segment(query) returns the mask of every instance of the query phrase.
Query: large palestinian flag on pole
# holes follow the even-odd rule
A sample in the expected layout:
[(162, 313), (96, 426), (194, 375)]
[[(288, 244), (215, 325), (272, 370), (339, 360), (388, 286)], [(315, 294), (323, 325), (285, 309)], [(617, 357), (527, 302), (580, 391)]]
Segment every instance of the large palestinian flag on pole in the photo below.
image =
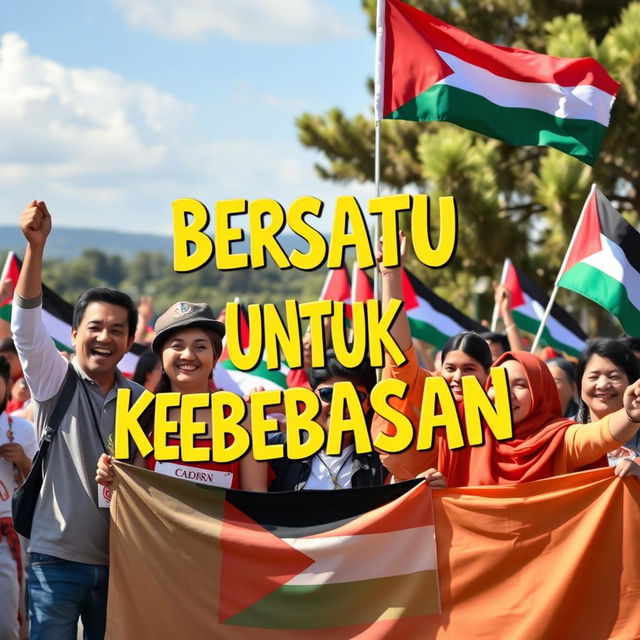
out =
[[(248, 395), (253, 388), (263, 386), (265, 390), (282, 389), (287, 389), (286, 377), (289, 370), (283, 363), (279, 370), (269, 370), (264, 359), (259, 362), (256, 368), (250, 371), (243, 371), (237, 368), (230, 358), (226, 345), (226, 338), (222, 353), (214, 370), (213, 377), (218, 388), (234, 392), (240, 395)], [(243, 305), (239, 305), (240, 325), (238, 329), (240, 337), (240, 344), (245, 353), (249, 346), (250, 339), (247, 308)]]
[[(502, 282), (511, 293), (512, 297), (512, 308), (514, 321), (519, 329), (536, 335), (541, 321), (550, 299), (539, 286), (522, 271), (513, 265), (512, 261), (507, 258)], [(541, 338), (541, 343), (574, 356), (579, 357), (586, 345), (587, 336), (568, 312), (555, 302), (547, 320)]]
[(629, 224), (613, 207), (606, 198), (594, 184), (583, 208), (555, 285), (577, 292), (602, 306), (615, 316), (628, 334), (634, 336), (640, 335), (640, 233)]
[(472, 331), (481, 333), (487, 330), (480, 323), (473, 320), (452, 306), (429, 289), (415, 276), (404, 267), (402, 276), (403, 296), (412, 336), (433, 345), (440, 350), (449, 338), (461, 332)]
[(418, 481), (356, 490), (271, 493), (249, 493), (195, 484), (126, 465), (116, 464), (117, 481), (111, 506), (112, 517), (107, 638), (111, 640), (201, 638), (229, 639), (372, 638), (392, 637), (395, 630), (405, 629), (418, 617), (439, 612), (433, 515), (429, 487)]
[(486, 43), (399, 0), (380, 0), (385, 15), (379, 16), (378, 43), (376, 119), (385, 118), (424, 121), (446, 121), (514, 145), (541, 145), (552, 146), (589, 164), (594, 163), (610, 120), (610, 113), (619, 85), (598, 62), (591, 58), (571, 59), (554, 57), (533, 52)]
[(271, 493), (248, 493), (201, 485), (117, 463), (115, 491), (111, 504), (110, 571), (106, 640), (129, 640), (199, 638), (222, 640), (461, 640), (474, 639), (579, 640), (628, 639), (640, 637), (638, 589), (640, 582), (640, 485), (635, 478), (615, 478), (610, 467), (520, 484), (429, 490), (424, 483), (403, 483), (365, 489)]
[[(49, 288), (43, 282), (42, 286), (43, 300), (42, 318), (46, 329), (54, 341), (58, 350), (74, 353), (71, 336), (73, 317), (73, 306)], [(130, 375), (134, 372), (139, 356), (145, 349), (143, 345), (134, 344), (131, 349), (118, 364), (118, 368), (124, 373)], [(22, 263), (13, 252), (10, 252), (5, 263), (2, 273), (13, 281), (13, 289), (15, 290)], [(13, 291), (12, 297), (3, 301), (0, 311), (0, 317), (8, 322), (11, 321)]]

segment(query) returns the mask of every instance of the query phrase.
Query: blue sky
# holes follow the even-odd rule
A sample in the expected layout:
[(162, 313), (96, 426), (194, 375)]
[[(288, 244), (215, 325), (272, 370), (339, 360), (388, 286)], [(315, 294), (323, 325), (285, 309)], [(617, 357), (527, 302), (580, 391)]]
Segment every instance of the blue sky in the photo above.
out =
[(285, 205), (300, 195), (314, 195), (326, 201), (328, 212), (336, 195), (353, 194), (365, 201), (374, 194), (372, 185), (338, 185), (321, 181), (312, 169), (317, 154), (300, 146), (293, 120), (304, 111), (319, 113), (338, 105), (350, 115), (370, 110), (371, 100), (365, 86), (366, 76), (373, 74), (374, 44), (359, 0), (90, 0), (61, 0), (51, 3), (24, 0), (3, 4), (0, 58), (0, 224), (12, 224), (31, 197), (46, 200), (54, 217), (54, 224), (169, 233), (172, 199), (194, 196), (212, 208), (217, 199), (271, 197)]

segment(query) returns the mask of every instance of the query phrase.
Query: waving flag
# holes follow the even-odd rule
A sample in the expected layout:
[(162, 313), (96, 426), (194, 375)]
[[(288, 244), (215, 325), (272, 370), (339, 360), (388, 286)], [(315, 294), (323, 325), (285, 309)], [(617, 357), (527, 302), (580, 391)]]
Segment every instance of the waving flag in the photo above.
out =
[[(71, 338), (73, 315), (73, 306), (50, 289), (43, 282), (42, 287), (42, 317), (45, 327), (57, 346), (58, 350), (73, 353), (74, 349)], [(134, 344), (119, 363), (118, 367), (124, 374), (131, 375), (134, 371), (140, 354), (147, 349), (142, 345)], [(14, 289), (19, 275), (22, 263), (11, 251), (3, 270), (3, 276), (6, 271), (11, 279), (15, 278)], [(0, 317), (10, 323), (12, 309), (11, 298), (0, 305)]]
[(415, 276), (405, 268), (402, 277), (403, 295), (412, 337), (422, 340), (440, 349), (450, 337), (465, 331), (474, 331), (480, 333), (486, 330), (483, 326), (456, 309), (429, 289)]
[[(251, 390), (256, 387), (262, 387), (266, 390), (287, 389), (287, 374), (289, 370), (283, 363), (279, 370), (269, 370), (264, 359), (259, 362), (256, 368), (250, 371), (243, 371), (237, 368), (229, 357), (225, 338), (225, 343), (222, 354), (215, 367), (213, 376), (216, 384), (220, 389), (232, 391), (241, 395), (248, 395)], [(246, 352), (250, 343), (250, 335), (247, 310), (244, 305), (240, 305), (240, 323), (239, 330), (241, 347)]]
[[(537, 333), (544, 312), (549, 302), (549, 298), (540, 287), (521, 270), (514, 266), (508, 258), (505, 262), (505, 275), (503, 283), (512, 294), (512, 306), (514, 323), (522, 330), (533, 334)], [(568, 312), (556, 303), (552, 308), (550, 315), (547, 320), (541, 338), (543, 344), (577, 357), (581, 354), (586, 345), (587, 336)]]
[(574, 291), (604, 307), (618, 319), (626, 332), (633, 336), (640, 335), (640, 234), (613, 207), (607, 198), (593, 185), (579, 219), (555, 285)]
[(398, 0), (380, 0), (384, 5), (384, 28), (379, 30), (376, 117), (423, 121), (446, 121), (514, 145), (541, 145), (552, 146), (589, 164), (594, 164), (610, 119), (610, 112), (619, 86), (593, 58), (569, 59), (548, 56), (530, 51), (494, 45), (480, 41), (466, 33)]

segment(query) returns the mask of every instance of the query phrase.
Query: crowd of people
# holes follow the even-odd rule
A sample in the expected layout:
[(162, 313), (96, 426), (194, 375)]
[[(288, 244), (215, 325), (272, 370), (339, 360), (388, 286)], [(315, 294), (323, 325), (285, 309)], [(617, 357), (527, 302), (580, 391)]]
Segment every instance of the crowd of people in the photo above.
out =
[[(0, 639), (19, 638), (19, 585), (26, 577), (30, 638), (75, 639), (80, 619), (87, 639), (101, 639), (105, 633), (109, 558), (108, 553), (109, 512), (102, 488), (113, 481), (111, 458), (117, 389), (128, 388), (135, 399), (144, 391), (195, 394), (215, 392), (211, 374), (222, 352), (225, 323), (206, 303), (177, 301), (156, 319), (154, 331), (149, 331), (150, 300), (139, 309), (126, 293), (102, 288), (85, 291), (75, 305), (72, 332), (75, 353), (71, 359), (59, 352), (43, 325), (41, 267), (52, 219), (44, 203), (33, 201), (22, 214), (20, 224), (28, 245), (13, 298), (12, 335), (0, 341), (0, 595)], [(399, 454), (358, 453), (347, 438), (339, 455), (330, 457), (323, 451), (302, 460), (279, 459), (269, 463), (257, 461), (249, 454), (234, 463), (172, 461), (169, 465), (137, 452), (129, 462), (153, 471), (188, 478), (207, 484), (253, 491), (333, 490), (366, 487), (421, 477), (433, 488), (526, 482), (600, 466), (614, 466), (616, 476), (640, 475), (640, 364), (638, 338), (600, 339), (590, 343), (577, 364), (556, 354), (547, 361), (523, 349), (524, 341), (510, 315), (508, 292), (499, 288), (495, 295), (504, 315), (506, 335), (465, 333), (451, 337), (433, 361), (423, 359), (412, 338), (406, 314), (402, 309), (390, 331), (408, 360), (402, 367), (388, 358), (381, 378), (397, 378), (408, 384), (408, 393), (394, 404), (418, 430), (423, 387), (428, 376), (443, 376), (464, 420), (462, 376), (474, 376), (492, 396), (491, 367), (503, 367), (508, 371), (514, 438), (499, 442), (487, 431), (484, 446), (449, 449), (445, 436), (437, 431), (433, 449), (421, 452), (411, 447)], [(370, 398), (377, 373), (366, 361), (354, 368), (345, 367), (329, 348), (324, 368), (311, 368), (308, 357), (303, 368), (290, 372), (288, 384), (312, 389), (317, 399), (317, 423), (328, 428), (334, 385), (342, 381), (353, 384), (372, 435), (394, 433), (395, 425), (372, 412)], [(11, 496), (28, 474), (41, 435), (59, 404), (67, 379), (77, 377), (73, 393), (65, 402), (60, 426), (50, 448), (29, 541), (19, 540), (11, 521)], [(380, 267), (383, 307), (402, 296), (401, 269)], [(121, 374), (117, 365), (136, 340), (149, 345), (130, 379)], [(211, 448), (214, 425), (210, 408), (197, 409), (194, 419), (206, 425), (206, 432), (196, 437), (196, 446)], [(287, 439), (286, 424), (281, 421), (280, 430), (271, 434), (270, 444), (283, 444)], [(178, 409), (170, 409), (168, 419), (177, 422), (177, 431), (168, 444), (180, 443)], [(152, 408), (142, 419), (152, 437)], [(400, 235), (401, 256), (406, 254), (406, 240)], [(250, 420), (244, 420), (244, 429), (251, 432)]]

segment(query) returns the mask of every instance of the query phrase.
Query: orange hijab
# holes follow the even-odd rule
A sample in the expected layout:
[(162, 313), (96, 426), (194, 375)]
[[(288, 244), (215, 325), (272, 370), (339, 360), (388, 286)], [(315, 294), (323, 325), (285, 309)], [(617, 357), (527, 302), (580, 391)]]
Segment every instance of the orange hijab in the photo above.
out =
[[(499, 366), (509, 359), (514, 359), (523, 366), (532, 396), (532, 405), (528, 415), (514, 426), (514, 437), (507, 441), (497, 441), (491, 432), (485, 427), (485, 445), (477, 447), (468, 447), (468, 468), (463, 470), (464, 465), (454, 463), (449, 465), (451, 474), (447, 479), (449, 486), (482, 485), (525, 482), (554, 476), (554, 457), (563, 445), (565, 431), (574, 422), (563, 417), (561, 405), (555, 382), (546, 364), (539, 357), (527, 352), (517, 351), (504, 353), (493, 365)], [(491, 387), (491, 377), (488, 378), (486, 388)]]

